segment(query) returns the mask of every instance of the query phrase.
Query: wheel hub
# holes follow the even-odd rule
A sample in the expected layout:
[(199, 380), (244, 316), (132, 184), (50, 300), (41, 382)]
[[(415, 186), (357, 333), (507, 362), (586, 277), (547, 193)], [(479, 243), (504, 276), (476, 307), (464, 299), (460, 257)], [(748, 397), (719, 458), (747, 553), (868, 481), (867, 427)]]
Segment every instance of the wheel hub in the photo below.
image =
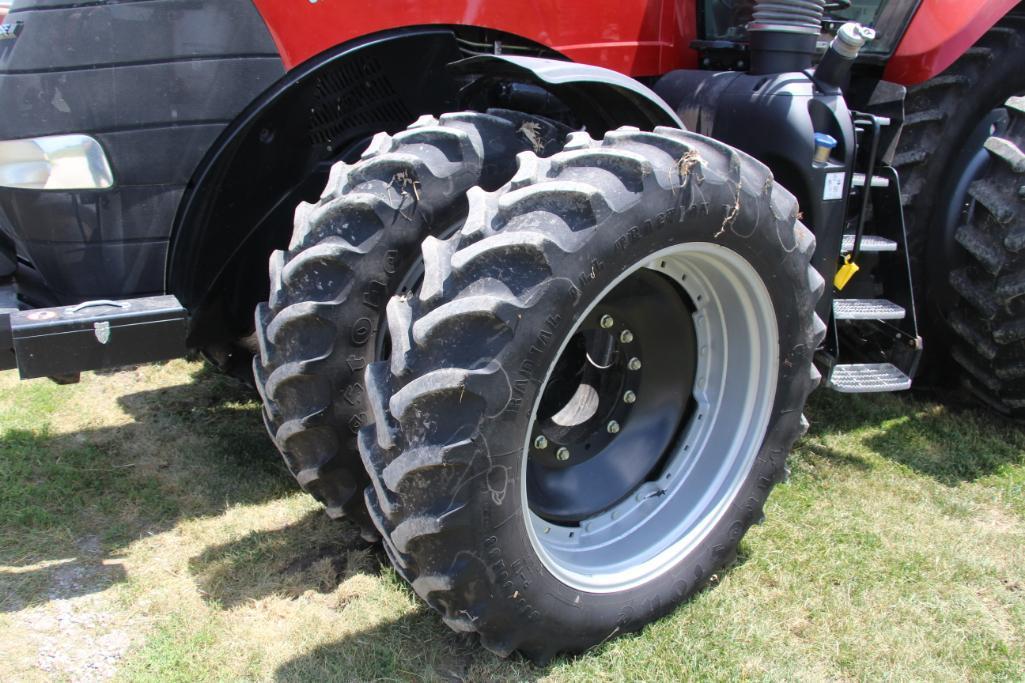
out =
[[(775, 395), (779, 360), (778, 329), (773, 304), (765, 285), (751, 264), (732, 250), (710, 243), (686, 243), (659, 252), (610, 283), (564, 340), (534, 406), (531, 428), (524, 441), (523, 511), (531, 543), (547, 569), (567, 585), (589, 592), (615, 592), (643, 584), (668, 570), (705, 539), (735, 499), (761, 447)], [(633, 402), (624, 399), (630, 390)]]
[(532, 509), (543, 518), (568, 522), (580, 521), (615, 504), (651, 475), (686, 416), (693, 385), (696, 354), (692, 309), (681, 290), (660, 273), (643, 269), (618, 285), (583, 319), (556, 364), (541, 399), (531, 433), (528, 472)]

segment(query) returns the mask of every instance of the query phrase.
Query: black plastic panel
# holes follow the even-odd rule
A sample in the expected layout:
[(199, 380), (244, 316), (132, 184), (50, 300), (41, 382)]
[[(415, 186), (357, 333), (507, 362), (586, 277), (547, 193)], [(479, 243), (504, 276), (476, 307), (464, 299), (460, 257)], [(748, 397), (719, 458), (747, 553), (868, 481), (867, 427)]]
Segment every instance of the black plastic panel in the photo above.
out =
[(10, 220), (21, 261), (16, 278), (24, 299), (39, 303), (70, 303), (93, 298), (121, 298), (163, 292), (168, 240), (180, 200), (199, 163), (222, 131), (244, 108), (285, 74), (274, 43), (251, 0), (111, 0), (104, 2), (22, 0), (16, 3), (8, 20), (23, 22), (16, 39), (0, 42), (0, 99), (6, 103), (0, 122), (0, 140), (68, 133), (94, 134), (106, 151), (115, 176), (113, 191), (40, 192), (0, 188), (0, 208)]
[(202, 2), (175, 0), (151, 0), (146, 2), (89, 4), (64, 2), (44, 11), (27, 9), (40, 3), (17, 3), (10, 20), (25, 22), (18, 38), (0, 47), (0, 64), (6, 72), (77, 69), (109, 65), (214, 56), (278, 56), (274, 45), (266, 40), (267, 31), (259, 14), (250, 1), (218, 0)]
[(200, 124), (196, 125), (106, 133), (95, 135), (104, 148), (115, 172), (119, 187), (173, 183), (177, 185), (184, 185), (189, 181), (195, 168), (223, 128), (223, 124)]
[(13, 347), (13, 335), (11, 330), (10, 315), (17, 307), (16, 294), (12, 283), (8, 280), (0, 280), (0, 371), (17, 367)]
[(166, 240), (136, 242), (76, 243), (53, 243), (47, 244), (27, 243), (37, 269), (46, 275), (46, 281), (52, 300), (59, 302), (76, 302), (87, 299), (111, 297), (110, 291), (119, 287), (130, 288), (140, 294), (153, 294), (161, 292), (167, 244)]
[(93, 132), (188, 124), (196, 121), (227, 123), (257, 94), (275, 82), (283, 72), (280, 61), (274, 57), (207, 60), (113, 67), (84, 71), (37, 74), (5, 74), (0, 67), (0, 95), (5, 103), (0, 123), (0, 140), (71, 132)]
[(162, 292), (169, 222), (179, 203), (184, 189), (183, 185), (157, 185), (121, 189), (115, 192), (41, 192), (8, 190), (0, 192), (0, 205), (25, 237), (19, 242), (22, 253), (45, 279), (53, 299), (58, 302), (74, 302), (85, 298), (116, 297), (121, 291), (139, 294)]
[[(162, 216), (168, 211), (174, 211), (183, 190), (183, 186), (157, 185), (157, 186), (125, 188), (117, 192), (37, 192), (22, 190), (0, 192), (0, 201), (5, 212), (24, 235), (23, 243), (77, 242), (90, 243), (113, 241), (166, 239), (166, 230)], [(47, 220), (38, 222), (38, 216), (45, 216)]]
[[(4, 231), (4, 222), (0, 220), (0, 281), (11, 276), (16, 271), (16, 253), (13, 239)], [(4, 307), (1, 300), (0, 302), (0, 308)]]

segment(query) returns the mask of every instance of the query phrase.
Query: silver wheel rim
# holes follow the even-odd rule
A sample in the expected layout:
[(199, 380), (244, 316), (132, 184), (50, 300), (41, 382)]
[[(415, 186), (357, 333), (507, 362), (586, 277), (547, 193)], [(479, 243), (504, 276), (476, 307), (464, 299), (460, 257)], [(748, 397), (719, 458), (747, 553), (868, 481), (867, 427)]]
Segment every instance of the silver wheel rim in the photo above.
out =
[[(767, 288), (750, 263), (731, 249), (709, 243), (690, 243), (668, 248), (645, 259), (610, 283), (578, 319), (582, 320), (618, 284), (644, 267), (656, 270), (675, 282), (694, 307), (695, 340), (698, 351), (693, 395), (697, 408), (673, 444), (656, 478), (642, 484), (618, 504), (571, 527), (544, 520), (529, 508), (526, 475), (530, 444), (524, 442), (520, 483), (524, 519), (532, 547), (547, 569), (562, 582), (579, 590), (602, 593), (623, 591), (650, 582), (676, 566), (705, 540), (736, 498), (753, 465), (764, 438), (776, 392), (779, 350), (776, 315)], [(556, 363), (551, 363), (532, 409), (531, 424), (536, 419), (540, 400)], [(563, 340), (555, 359), (560, 357), (580, 322)]]

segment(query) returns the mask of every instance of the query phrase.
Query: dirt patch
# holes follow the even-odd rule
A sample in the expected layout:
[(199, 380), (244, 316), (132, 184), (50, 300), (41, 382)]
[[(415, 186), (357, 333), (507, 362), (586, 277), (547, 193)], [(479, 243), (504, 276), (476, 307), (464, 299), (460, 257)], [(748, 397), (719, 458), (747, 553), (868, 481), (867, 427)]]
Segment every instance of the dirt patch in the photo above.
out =
[(38, 605), (27, 605), (23, 597), (12, 600), (7, 611), (19, 610), (9, 618), (11, 627), (0, 648), (0, 659), (8, 663), (7, 673), (34, 671), (46, 678), (65, 678), (76, 681), (102, 681), (112, 677), (119, 662), (131, 647), (138, 624), (111, 603), (108, 589), (124, 580), (125, 572), (119, 561), (104, 559), (99, 539), (89, 535), (78, 542), (80, 556), (61, 561), (43, 563), (37, 566), (0, 568), (4, 582), (31, 581), (42, 589), (32, 598)]
[(43, 672), (77, 681), (101, 681), (113, 677), (117, 665), (132, 645), (131, 624), (123, 622), (109, 608), (99, 596), (89, 596), (82, 598), (55, 601), (46, 609), (31, 610), (24, 618), (26, 628), (36, 642), (37, 659), (36, 666)]
[(998, 507), (995, 506), (984, 508), (976, 518), (976, 523), (983, 532), (994, 534), (1012, 534), (1022, 532), (1018, 521), (1010, 512)]

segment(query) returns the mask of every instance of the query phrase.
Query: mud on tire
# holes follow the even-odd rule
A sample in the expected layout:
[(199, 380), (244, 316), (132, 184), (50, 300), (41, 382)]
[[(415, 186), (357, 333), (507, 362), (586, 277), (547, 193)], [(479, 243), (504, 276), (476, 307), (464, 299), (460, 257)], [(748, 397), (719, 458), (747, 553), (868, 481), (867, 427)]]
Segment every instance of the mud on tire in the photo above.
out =
[(947, 318), (955, 334), (951, 352), (974, 394), (999, 411), (1020, 418), (1025, 416), (1025, 152), (1025, 97), (1013, 97), (1005, 103), (1010, 123), (1001, 135), (990, 137), (984, 145), (992, 157), (987, 171), (968, 188), (972, 203), (966, 223), (957, 230), (955, 237), (968, 256), (968, 263), (949, 275), (955, 297)]
[[(479, 632), (482, 644), (502, 657), (518, 650), (541, 662), (561, 651), (578, 651), (656, 619), (706, 585), (716, 571), (732, 562), (740, 539), (759, 517), (768, 494), (784, 474), (786, 454), (807, 425), (801, 410), (820, 377), (810, 361), (826, 329), (813, 311), (825, 285), (810, 265), (815, 239), (798, 221), (794, 197), (775, 184), (767, 168), (746, 155), (702, 136), (666, 128), (650, 134), (622, 128), (598, 142), (574, 132), (563, 151), (546, 160), (522, 153), (518, 174), (498, 192), (470, 191), (468, 221), (448, 240), (429, 238), (423, 244), (425, 275), (420, 293), (392, 298), (386, 311), (393, 345), (390, 361), (370, 364), (365, 377), (375, 423), (359, 431), (360, 451), (373, 482), (366, 492), (367, 506), (396, 568), (455, 631)], [(558, 357), (580, 325), (597, 320), (599, 300), (638, 273), (655, 280), (654, 288), (679, 290), (658, 255), (693, 248), (689, 305), (686, 316), (698, 326), (720, 314), (725, 331), (730, 314), (715, 293), (715, 270), (701, 271), (702, 260), (734, 264), (772, 310), (760, 314), (752, 296), (728, 325), (772, 321), (750, 340), (719, 338), (733, 353), (747, 343), (753, 356), (735, 361), (772, 378), (751, 390), (750, 404), (765, 408), (735, 451), (723, 446), (723, 461), (739, 452), (719, 506), (702, 518), (687, 546), (669, 546), (642, 525), (637, 533), (651, 539), (653, 571), (618, 583), (601, 575), (575, 577), (542, 541), (526, 479), (529, 463), (556, 449), (535, 439), (537, 404)], [(666, 473), (682, 472), (691, 445), (693, 462), (708, 462), (719, 453), (701, 446), (724, 436), (731, 412), (744, 413), (745, 398), (720, 411), (715, 400), (727, 401), (736, 376), (722, 374), (718, 390), (709, 379), (730, 363), (697, 360), (693, 377), (694, 396), (666, 454), (635, 490), (610, 508), (641, 498), (639, 518), (666, 520), (649, 511), (678, 502)], [(588, 520), (551, 523), (560, 534), (586, 536)], [(682, 339), (679, 354), (725, 359), (721, 348), (689, 348)], [(632, 338), (602, 319), (594, 329), (609, 328), (623, 344), (660, 344)], [(614, 361), (637, 369), (628, 349)], [(619, 309), (626, 318), (638, 315), (626, 304)], [(684, 444), (694, 433), (708, 440)], [(625, 416), (621, 437), (633, 424)], [(673, 270), (676, 283), (688, 275)], [(642, 404), (643, 379), (635, 401)]]
[(1020, 66), (1025, 58), (1025, 16), (1011, 15), (992, 28), (941, 74), (925, 82), (908, 88), (905, 104), (906, 114), (897, 152), (893, 164), (900, 175), (916, 302), (925, 331), (926, 344), (925, 375), (936, 374), (945, 368), (949, 350), (947, 339), (951, 326), (947, 320), (948, 303), (951, 292), (948, 280), (950, 271), (956, 267), (947, 251), (949, 237), (938, 235), (944, 222), (945, 197), (950, 195), (950, 175), (960, 152), (960, 145), (970, 138), (976, 126), (1008, 97), (1025, 91), (1025, 72)]
[(497, 187), (513, 176), (516, 153), (529, 148), (543, 155), (558, 150), (566, 131), (549, 121), (499, 109), (486, 114), (469, 112), (424, 117), (397, 135), (378, 134), (357, 163), (334, 165), (322, 196), (316, 204), (303, 203), (296, 209), (294, 231), (288, 250), (274, 252), (270, 258), (270, 301), (259, 305), (255, 313), (259, 353), (252, 363), (256, 382), (262, 397), (266, 427), (300, 485), (326, 506), (329, 515), (354, 514), (369, 538), (375, 534), (366, 519), (361, 492), (368, 481), (356, 450), (356, 432), (367, 420), (362, 372), (381, 350), (378, 333), (387, 300), (408, 282), (418, 260), (421, 239), (456, 225), (465, 211), (465, 191), (472, 186)]

